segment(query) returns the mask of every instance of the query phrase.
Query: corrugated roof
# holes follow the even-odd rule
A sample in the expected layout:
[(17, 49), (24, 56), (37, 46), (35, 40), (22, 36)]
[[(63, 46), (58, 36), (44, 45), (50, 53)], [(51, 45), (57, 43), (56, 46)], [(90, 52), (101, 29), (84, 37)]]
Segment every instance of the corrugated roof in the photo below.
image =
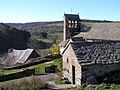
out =
[(33, 49), (19, 50), (12, 49), (11, 52), (9, 52), (7, 57), (6, 58), (3, 62), (3, 64), (5, 64), (8, 65), (6, 64), (13, 65), (17, 63), (24, 63), (29, 57), (33, 51)]
[(83, 65), (99, 64), (107, 64), (116, 63), (120, 63), (120, 42), (74, 42), (72, 43), (71, 44), (71, 45), (75, 53), (76, 57), (77, 57), (80, 64)]
[(27, 60), (31, 53), (32, 53), (33, 49), (28, 49), (24, 50), (13, 50), (13, 53), (12, 51), (11, 55), (16, 57), (16, 62), (13, 64), (19, 63), (23, 63)]

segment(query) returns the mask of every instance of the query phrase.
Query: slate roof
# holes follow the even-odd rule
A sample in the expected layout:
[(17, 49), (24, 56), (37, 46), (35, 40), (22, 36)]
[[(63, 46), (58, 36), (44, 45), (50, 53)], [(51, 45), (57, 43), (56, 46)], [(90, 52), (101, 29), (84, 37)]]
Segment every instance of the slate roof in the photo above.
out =
[(116, 63), (120, 63), (120, 42), (72, 42), (71, 45), (80, 64), (82, 65), (86, 65), (99, 64), (107, 64)]
[(61, 47), (65, 47), (67, 43), (68, 43), (70, 39), (66, 39), (68, 40), (63, 41), (58, 45)]
[(18, 63), (22, 63), (21, 64), (25, 62), (26, 62), (26, 59), (27, 61), (29, 57), (34, 50), (33, 49), (19, 50), (12, 49), (12, 51), (8, 53), (8, 55), (3, 62), (3, 64), (4, 64), (8, 65), (6, 64), (13, 65)]
[(77, 14), (64, 14), (64, 15), (68, 20), (73, 21), (71, 20), (80, 21), (79, 15)]
[(89, 39), (94, 39), (109, 40), (114, 40), (112, 41), (120, 40), (120, 23), (95, 23), (90, 30), (91, 31), (86, 32), (86, 34), (83, 34), (81, 33), (74, 37), (83, 37)]

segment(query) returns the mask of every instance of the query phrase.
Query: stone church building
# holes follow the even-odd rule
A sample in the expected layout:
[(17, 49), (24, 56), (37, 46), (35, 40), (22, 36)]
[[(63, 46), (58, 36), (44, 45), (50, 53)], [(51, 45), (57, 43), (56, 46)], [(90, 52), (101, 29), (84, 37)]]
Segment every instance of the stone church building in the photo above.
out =
[(83, 83), (93, 84), (97, 82), (97, 77), (105, 75), (105, 74), (116, 70), (120, 70), (120, 23), (118, 22), (97, 22), (93, 23), (89, 22), (84, 22), (79, 18), (79, 14), (64, 14), (64, 36), (63, 40), (60, 44), (60, 52), (62, 56), (63, 60), (63, 76), (69, 80), (72, 83), (76, 85), (80, 85)]

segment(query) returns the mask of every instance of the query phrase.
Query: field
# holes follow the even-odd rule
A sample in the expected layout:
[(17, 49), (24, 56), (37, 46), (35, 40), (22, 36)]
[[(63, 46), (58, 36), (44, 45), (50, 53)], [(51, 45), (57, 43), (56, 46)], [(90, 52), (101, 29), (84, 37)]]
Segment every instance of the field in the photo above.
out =
[[(27, 66), (26, 69), (36, 69), (35, 70), (35, 74), (45, 74), (45, 67), (48, 66), (52, 65), (56, 65), (59, 70), (61, 70), (61, 63), (62, 61), (60, 57), (59, 59), (55, 59), (49, 62), (39, 64), (28, 67)], [(26, 68), (22, 68), (21, 69), (17, 69), (5, 70), (1, 70), (0, 73), (1, 75), (5, 75), (14, 73), (19, 72), (24, 70), (22, 69), (25, 69)]]

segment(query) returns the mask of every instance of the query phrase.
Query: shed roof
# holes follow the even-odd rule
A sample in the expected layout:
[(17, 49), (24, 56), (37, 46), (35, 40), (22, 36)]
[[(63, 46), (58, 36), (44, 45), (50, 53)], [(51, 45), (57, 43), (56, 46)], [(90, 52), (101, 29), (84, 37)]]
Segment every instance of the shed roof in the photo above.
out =
[(23, 63), (27, 61), (25, 60), (29, 60), (28, 59), (34, 50), (32, 49), (18, 50), (12, 49), (8, 54), (8, 55), (3, 62), (3, 64), (6, 64), (13, 65), (17, 63)]

